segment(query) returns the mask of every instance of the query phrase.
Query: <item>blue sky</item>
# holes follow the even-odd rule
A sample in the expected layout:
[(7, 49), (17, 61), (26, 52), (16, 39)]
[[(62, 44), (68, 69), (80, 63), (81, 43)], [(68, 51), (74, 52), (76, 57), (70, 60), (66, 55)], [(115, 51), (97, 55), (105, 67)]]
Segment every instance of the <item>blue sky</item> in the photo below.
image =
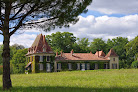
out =
[[(89, 38), (90, 42), (91, 41), (95, 38), (103, 38), (103, 40), (111, 39), (119, 36), (123, 37), (127, 37), (130, 40), (137, 36), (138, 34), (138, 26), (137, 28), (138, 22), (138, 0), (97, 0), (93, 0), (93, 2), (88, 8), (89, 11), (85, 14), (81, 14), (79, 17), (80, 19), (75, 25), (71, 25), (70, 28), (63, 28), (61, 29), (57, 28), (54, 30), (49, 31), (51, 32), (45, 32), (38, 30), (40, 29), (25, 30), (21, 30), (25, 33), (21, 34), (16, 34), (11, 37), (11, 45), (15, 44), (15, 43), (23, 45), (26, 47), (30, 47), (37, 35), (38, 34), (42, 33), (46, 35), (49, 35), (58, 31), (62, 32), (69, 31), (67, 32), (72, 32), (76, 37), (81, 38)], [(0, 36), (0, 44), (2, 44), (3, 38), (4, 37)]]

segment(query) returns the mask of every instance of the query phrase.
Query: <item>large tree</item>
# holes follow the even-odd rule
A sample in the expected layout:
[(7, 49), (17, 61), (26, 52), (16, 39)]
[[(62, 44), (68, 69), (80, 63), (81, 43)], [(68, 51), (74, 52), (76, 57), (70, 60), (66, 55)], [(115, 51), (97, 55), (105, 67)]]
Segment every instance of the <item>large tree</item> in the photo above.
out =
[(52, 49), (56, 52), (60, 52), (62, 50), (65, 52), (70, 52), (72, 48), (74, 43), (75, 43), (76, 39), (76, 38), (73, 34), (73, 33), (66, 32), (60, 33), (62, 32), (57, 32), (55, 33), (50, 34), (52, 35), (47, 35), (46, 38), (47, 42), (51, 45)]
[(25, 56), (26, 52), (27, 54), (27, 49), (21, 49), (17, 51), (18, 52), (14, 54), (12, 60), (10, 61), (11, 63), (11, 72), (14, 73), (24, 73), (25, 71), (25, 65), (27, 64)]
[(89, 42), (88, 38), (80, 38), (82, 39), (78, 38), (77, 39), (76, 44), (75, 42), (73, 46), (74, 52), (81, 53), (91, 52), (89, 50)]
[(65, 26), (63, 27), (68, 27), (71, 22), (73, 24), (77, 22), (78, 18), (77, 16), (84, 12), (84, 13), (87, 12), (86, 7), (93, 1), (91, 0), (0, 0), (0, 34), (3, 35), (3, 40), (4, 38), (3, 45), (3, 55), (2, 53), (3, 61), (3, 89), (8, 89), (13, 86), (12, 85), (10, 75), (10, 47), (9, 49), (10, 38), (19, 28), (34, 27), (40, 27), (44, 29), (46, 30), (44, 31), (50, 30), (56, 27), (60, 27)]
[(91, 49), (94, 54), (96, 51), (104, 50), (102, 51), (106, 52), (106, 45), (105, 41), (101, 38), (97, 38), (93, 39), (93, 42), (91, 42), (90, 47), (90, 51)]
[(128, 58), (128, 60), (132, 62), (133, 61), (135, 60), (133, 59), (137, 60), (138, 56), (138, 36), (133, 39), (127, 44), (126, 43), (125, 49), (126, 47), (126, 54)]

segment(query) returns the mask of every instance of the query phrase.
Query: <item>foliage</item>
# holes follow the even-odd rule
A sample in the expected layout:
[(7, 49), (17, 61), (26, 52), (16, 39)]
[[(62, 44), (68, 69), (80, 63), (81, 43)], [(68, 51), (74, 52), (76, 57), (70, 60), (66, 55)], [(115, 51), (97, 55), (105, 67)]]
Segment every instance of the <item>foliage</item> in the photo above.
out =
[(111, 39), (113, 40), (108, 39), (107, 44), (107, 51), (108, 51), (112, 48), (113, 48), (119, 57), (120, 60), (127, 59), (125, 46), (128, 42), (128, 38), (118, 37), (116, 38)]
[(12, 60), (10, 61), (11, 63), (11, 73), (24, 73), (26, 64), (27, 64), (25, 54), (27, 53), (27, 49), (21, 49), (23, 50), (18, 50), (16, 54), (14, 54)]
[(138, 61), (133, 61), (131, 65), (132, 68), (138, 68)]
[(16, 50), (22, 49), (26, 49), (25, 48), (23, 45), (15, 44), (10, 47), (12, 47), (16, 48)]
[[(14, 87), (9, 91), (12, 92), (53, 92), (93, 92), (93, 91), (96, 92), (137, 92), (138, 88), (138, 69), (105, 69), (101, 70), (96, 70), (78, 71), (72, 71), (49, 73), (30, 74), (15, 74), (11, 75), (12, 81), (13, 81), (13, 85)], [(2, 85), (2, 78), (0, 78), (0, 88)], [(0, 90), (1, 91), (2, 91), (1, 87)], [(0, 77), (2, 77), (1, 74)]]
[(94, 41), (92, 42), (91, 42), (90, 46), (90, 50), (94, 53), (97, 51), (103, 50), (105, 53), (106, 49), (106, 44), (104, 40), (101, 39), (103, 38), (96, 38), (92, 40)]
[(128, 63), (130, 63), (126, 60), (119, 60), (119, 69), (123, 68), (127, 69), (131, 67), (130, 66)]
[(76, 44), (77, 42), (78, 47), (77, 45), (76, 48), (74, 44), (74, 48), (78, 49), (75, 51), (74, 49), (75, 52), (84, 53), (89, 52), (89, 48), (88, 45), (89, 47), (89, 42), (88, 38), (84, 38), (80, 39), (78, 37)]
[(133, 39), (127, 44), (126, 43), (125, 49), (126, 47), (126, 53), (129, 61), (132, 61), (130, 62), (134, 61), (135, 58), (135, 61), (138, 57), (138, 36)]
[(59, 53), (62, 49), (64, 52), (70, 52), (72, 48), (74, 43), (75, 43), (76, 39), (76, 38), (72, 33), (66, 32), (60, 33), (62, 32), (57, 32), (55, 33), (50, 34), (52, 35), (48, 35), (47, 34), (46, 39), (51, 46), (54, 51), (57, 52), (58, 51)]

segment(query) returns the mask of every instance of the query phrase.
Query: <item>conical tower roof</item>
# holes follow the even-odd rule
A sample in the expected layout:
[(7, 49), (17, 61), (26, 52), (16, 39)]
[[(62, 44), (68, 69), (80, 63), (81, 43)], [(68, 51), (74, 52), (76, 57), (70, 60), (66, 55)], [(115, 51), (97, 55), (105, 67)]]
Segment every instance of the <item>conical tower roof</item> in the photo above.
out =
[(39, 34), (36, 38), (32, 45), (28, 50), (28, 53), (26, 54), (40, 53), (54, 53), (50, 46), (48, 44), (46, 40), (45, 39), (45, 35)]
[(108, 57), (114, 56), (114, 57), (118, 56), (112, 48), (111, 48), (107, 55), (105, 56)]

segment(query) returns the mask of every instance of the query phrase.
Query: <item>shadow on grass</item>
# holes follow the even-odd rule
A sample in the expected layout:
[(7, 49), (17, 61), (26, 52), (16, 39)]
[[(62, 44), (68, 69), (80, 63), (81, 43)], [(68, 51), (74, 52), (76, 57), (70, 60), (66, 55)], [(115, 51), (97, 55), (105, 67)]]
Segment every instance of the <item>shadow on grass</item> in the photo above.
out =
[[(138, 92), (138, 87), (128, 88), (114, 88), (116, 87), (110, 88), (87, 88), (73, 87), (53, 87), (47, 86), (41, 87), (43, 86), (37, 87), (31, 87), (33, 86), (27, 87), (23, 87), (17, 86), (19, 87), (14, 87), (9, 90), (10, 91), (5, 91), (3, 92)], [(4, 91), (2, 90), (2, 88), (1, 86), (0, 91)]]

